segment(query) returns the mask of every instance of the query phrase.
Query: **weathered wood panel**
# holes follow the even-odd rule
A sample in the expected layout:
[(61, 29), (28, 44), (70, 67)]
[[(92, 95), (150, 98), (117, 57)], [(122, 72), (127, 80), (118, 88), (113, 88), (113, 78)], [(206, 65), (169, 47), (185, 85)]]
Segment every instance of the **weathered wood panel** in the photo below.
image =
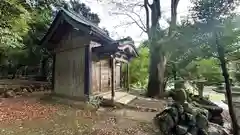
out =
[(66, 51), (71, 51), (80, 47), (80, 48), (84, 46), (84, 45), (88, 45), (90, 44), (90, 40), (87, 36), (81, 35), (83, 36), (79, 36), (78, 32), (76, 30), (72, 30), (67, 33), (66, 34), (62, 39), (57, 46), (54, 51), (57, 53), (59, 52)]
[(106, 92), (111, 90), (111, 72), (109, 60), (102, 60), (101, 63), (101, 92)]
[(121, 81), (120, 83), (121, 77), (121, 66), (119, 62), (117, 65), (116, 63), (115, 74), (115, 89), (119, 89), (120, 87), (120, 85)]
[(92, 93), (94, 94), (100, 92), (101, 88), (100, 89), (101, 85), (101, 73), (100, 69), (101, 71), (100, 64), (101, 66), (100, 62), (96, 62), (94, 60), (92, 63)]
[(83, 97), (84, 95), (84, 48), (80, 48), (70, 51), (61, 52), (56, 55), (56, 59), (55, 76), (55, 87), (54, 89), (55, 93), (70, 96), (76, 96)]
[[(104, 92), (111, 91), (112, 82), (111, 81), (111, 74), (112, 74), (111, 70), (110, 63), (109, 59), (101, 60), (96, 60), (96, 57), (94, 57), (94, 61), (92, 63), (92, 93), (95, 94), (100, 92)], [(119, 89), (120, 87), (121, 73), (121, 67), (120, 63), (116, 64), (115, 62), (114, 67), (114, 89)]]
[(55, 85), (54, 91), (57, 95), (58, 94), (69, 96), (80, 97), (84, 97), (84, 73), (85, 69), (84, 68), (85, 61), (84, 60), (85, 54), (85, 50), (84, 46), (90, 43), (90, 40), (86, 37), (82, 36), (76, 36), (76, 31), (74, 30), (66, 34), (60, 42), (55, 50), (56, 54), (55, 69), (55, 78), (54, 87)]

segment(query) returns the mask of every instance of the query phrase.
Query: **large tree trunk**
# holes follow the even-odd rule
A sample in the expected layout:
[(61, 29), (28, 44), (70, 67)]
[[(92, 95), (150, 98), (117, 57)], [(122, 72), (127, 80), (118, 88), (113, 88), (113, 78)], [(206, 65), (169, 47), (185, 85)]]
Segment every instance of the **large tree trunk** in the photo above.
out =
[(164, 86), (165, 82), (165, 72), (167, 61), (166, 57), (165, 57), (164, 53), (160, 53), (160, 60), (158, 66), (158, 74), (159, 78), (158, 76), (159, 82), (159, 95), (162, 95), (163, 94), (165, 90)]
[[(158, 65), (160, 56), (158, 47), (157, 46), (156, 42), (158, 38), (157, 31), (158, 26), (159, 26), (158, 22), (161, 17), (160, 5), (160, 1), (158, 0), (153, 0), (153, 2), (150, 7), (151, 9), (151, 27), (147, 30), (150, 43), (149, 50), (150, 48), (150, 56), (149, 73), (148, 88), (147, 92), (147, 96), (150, 97), (155, 97), (159, 95), (160, 85), (159, 86), (158, 69)], [(148, 20), (149, 22), (148, 0), (145, 0), (144, 2), (147, 14), (147, 27), (149, 24)]]
[(158, 66), (160, 55), (159, 57), (159, 52), (153, 49), (149, 50), (153, 52), (150, 53), (150, 58), (149, 73), (148, 87), (147, 94), (148, 97), (154, 97), (158, 95), (159, 95), (159, 88), (160, 90), (159, 85), (158, 67), (156, 66)]
[[(159, 30), (158, 32), (159, 26), (159, 20), (161, 17), (161, 11), (160, 0), (153, 0), (153, 2), (150, 6), (148, 0), (144, 0), (144, 5), (146, 12), (146, 22), (148, 36), (150, 43), (150, 59), (149, 74), (149, 78), (147, 96), (149, 97), (153, 97), (158, 96), (164, 92), (164, 75), (167, 61), (166, 58), (164, 50), (161, 49), (163, 45), (158, 43), (159, 38)], [(171, 9), (172, 7), (171, 14), (171, 18), (172, 20), (170, 26), (169, 36), (170, 36), (174, 28), (175, 30), (176, 24), (177, 7), (179, 0), (172, 0), (172, 4)], [(148, 6), (151, 10), (151, 27), (149, 27), (149, 12)]]
[(225, 53), (224, 48), (218, 43), (218, 39), (216, 39), (217, 48), (219, 57), (219, 59), (222, 71), (222, 74), (224, 78), (226, 92), (228, 105), (229, 109), (229, 113), (231, 117), (233, 132), (234, 135), (239, 135), (238, 132), (238, 124), (234, 110), (233, 104), (232, 102), (232, 98), (231, 85), (229, 79), (229, 74), (226, 66)]

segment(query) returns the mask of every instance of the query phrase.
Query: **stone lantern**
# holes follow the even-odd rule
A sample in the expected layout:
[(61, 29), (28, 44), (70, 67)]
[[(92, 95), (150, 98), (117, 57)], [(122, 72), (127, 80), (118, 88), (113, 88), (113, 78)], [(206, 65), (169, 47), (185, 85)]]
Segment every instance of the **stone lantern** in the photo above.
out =
[(196, 83), (196, 85), (198, 89), (198, 93), (200, 97), (203, 97), (203, 93), (204, 85), (206, 81), (207, 80), (197, 80)]
[(175, 82), (175, 89), (185, 89), (185, 85), (184, 87), (185, 81), (181, 79), (177, 80)]

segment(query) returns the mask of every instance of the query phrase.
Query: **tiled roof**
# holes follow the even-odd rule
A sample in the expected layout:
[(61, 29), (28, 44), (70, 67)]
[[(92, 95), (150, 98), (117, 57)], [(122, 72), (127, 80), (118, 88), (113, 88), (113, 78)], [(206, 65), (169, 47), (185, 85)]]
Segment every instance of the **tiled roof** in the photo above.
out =
[(116, 41), (109, 37), (105, 31), (97, 26), (97, 25), (88, 20), (83, 16), (80, 14), (78, 14), (73, 11), (71, 11), (61, 8), (58, 12), (46, 35), (45, 35), (40, 44), (43, 44), (48, 38), (52, 36), (52, 35), (57, 28), (59, 24), (60, 21), (65, 21), (74, 27), (74, 28), (81, 29), (82, 26), (86, 26), (85, 27), (90, 29), (90, 31), (99, 37), (103, 40), (106, 41), (111, 44), (112, 43), (116, 42)]

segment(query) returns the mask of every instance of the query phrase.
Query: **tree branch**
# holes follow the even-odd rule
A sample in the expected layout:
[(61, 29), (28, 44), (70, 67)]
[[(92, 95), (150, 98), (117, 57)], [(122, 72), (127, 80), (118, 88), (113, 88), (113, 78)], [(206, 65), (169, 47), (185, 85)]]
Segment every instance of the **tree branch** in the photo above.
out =
[(150, 30), (149, 22), (150, 18), (149, 13), (149, 8), (147, 8), (151, 6), (150, 5), (148, 1), (149, 0), (144, 0), (144, 6), (146, 14), (146, 30), (149, 35), (149, 28)]
[(180, 0), (171, 0), (171, 18), (169, 30), (169, 34), (170, 36), (173, 30), (174, 30), (176, 26), (177, 16), (177, 8), (179, 1)]
[(158, 41), (157, 44), (162, 44), (166, 43), (172, 39), (173, 38), (174, 38), (177, 33), (178, 32), (173, 32), (169, 37), (168, 35), (167, 39), (164, 39), (164, 38)]
[(113, 27), (115, 28), (119, 28), (119, 27), (131, 25), (135, 23), (134, 21), (132, 22), (127, 22), (123, 24), (120, 24)]
[(139, 7), (144, 7), (144, 4), (141, 2), (131, 3), (127, 3), (129, 4), (125, 5), (121, 2), (117, 1), (112, 0), (114, 1), (111, 1), (111, 3), (117, 6), (128, 8)]
[(145, 30), (144, 32), (148, 31), (147, 30), (146, 26), (144, 25), (143, 20), (142, 20), (140, 15), (133, 11), (129, 11), (138, 17), (140, 22), (142, 26)]
[(139, 27), (142, 31), (147, 32), (145, 28), (145, 27), (138, 23), (138, 21), (129, 14), (127, 13), (114, 13), (112, 14), (119, 15), (123, 15), (127, 16)]

